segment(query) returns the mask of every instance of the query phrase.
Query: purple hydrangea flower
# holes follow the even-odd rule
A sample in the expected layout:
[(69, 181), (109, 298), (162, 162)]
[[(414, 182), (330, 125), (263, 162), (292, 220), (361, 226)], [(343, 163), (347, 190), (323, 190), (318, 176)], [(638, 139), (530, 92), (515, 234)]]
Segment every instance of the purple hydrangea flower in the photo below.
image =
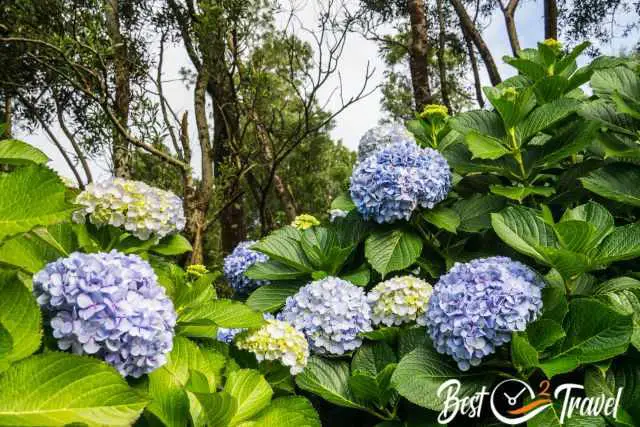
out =
[(369, 129), (360, 139), (358, 147), (358, 162), (361, 162), (379, 150), (397, 142), (405, 141), (411, 137), (411, 135), (404, 125), (399, 123), (388, 123)]
[(412, 139), (408, 138), (403, 141), (392, 144), (378, 151), (356, 166), (351, 177), (350, 191), (351, 197), (358, 210), (365, 219), (373, 219), (379, 223), (391, 223), (401, 219), (408, 220), (415, 209), (419, 206), (430, 209), (446, 198), (452, 184), (452, 176), (448, 163), (440, 153), (430, 148), (420, 148)]
[(222, 342), (227, 344), (231, 344), (236, 336), (240, 333), (246, 331), (246, 328), (228, 328), (218, 327), (217, 331), (217, 335), (216, 337), (217, 341)]
[(253, 280), (248, 278), (244, 274), (248, 268), (257, 263), (266, 262), (270, 257), (260, 252), (249, 249), (250, 246), (256, 243), (255, 241), (245, 241), (238, 244), (234, 250), (224, 260), (223, 271), (226, 279), (237, 294), (242, 296), (246, 295), (258, 287), (269, 284), (269, 281), (263, 280)]
[(476, 260), (466, 263), (456, 263), (448, 273), (442, 276), (435, 286), (428, 307), (426, 319), (429, 334), (437, 351), (441, 353), (451, 355), (461, 370), (466, 371), (472, 366), (478, 366), (484, 356), (494, 353), (497, 347), (510, 341), (512, 332), (525, 330), (528, 323), (536, 319), (542, 308), (541, 290), (545, 283), (528, 267), (507, 257), (491, 257)]
[(357, 336), (361, 332), (371, 331), (371, 311), (363, 289), (337, 277), (327, 277), (304, 286), (294, 295), (287, 298), (285, 306), (276, 318), (291, 323), (295, 328), (303, 332), (308, 340), (312, 351), (319, 354), (328, 354), (341, 355), (357, 348), (362, 344), (362, 340)]
[(112, 365), (124, 376), (139, 377), (154, 370), (166, 363), (166, 356), (172, 348), (176, 315), (172, 302), (158, 284), (156, 275), (150, 265), (137, 255), (126, 255), (113, 250), (109, 253), (82, 254), (77, 252), (49, 264), (34, 276), (33, 292), (39, 304), (50, 316), (50, 326), (61, 350), (71, 349), (75, 354), (91, 354), (99, 356)]

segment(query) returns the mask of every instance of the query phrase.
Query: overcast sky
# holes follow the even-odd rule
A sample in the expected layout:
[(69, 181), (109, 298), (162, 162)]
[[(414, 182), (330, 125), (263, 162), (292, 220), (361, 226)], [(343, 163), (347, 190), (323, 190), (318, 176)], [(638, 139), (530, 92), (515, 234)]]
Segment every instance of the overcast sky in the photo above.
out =
[[(365, 68), (368, 61), (376, 70), (371, 83), (374, 87), (381, 82), (384, 65), (378, 55), (377, 45), (353, 33), (347, 40), (344, 54), (339, 67), (345, 89), (345, 96), (358, 90), (362, 83)], [(382, 116), (380, 105), (381, 95), (379, 89), (364, 100), (352, 106), (336, 118), (336, 126), (332, 133), (333, 138), (341, 140), (348, 148), (355, 149), (361, 135), (368, 129), (374, 126)], [(192, 111), (193, 98), (191, 90), (187, 90), (182, 82), (178, 81), (180, 68), (189, 65), (190, 61), (181, 46), (174, 46), (166, 52), (164, 77), (168, 82), (165, 90), (169, 101), (176, 112)], [(544, 38), (542, 1), (530, 1), (521, 3), (516, 16), (517, 26), (522, 47), (535, 47), (536, 43)], [(488, 25), (484, 32), (484, 36), (499, 66), (503, 79), (514, 74), (513, 69), (503, 64), (500, 58), (511, 53), (504, 27), (504, 21), (500, 14), (496, 14)], [(18, 134), (18, 137), (41, 148), (53, 161), (49, 164), (64, 176), (72, 177), (71, 171), (43, 132), (33, 134)], [(300, 16), (305, 25), (311, 27), (317, 18), (317, 0), (310, 0), (304, 3)], [(95, 176), (104, 177), (109, 175), (108, 166), (95, 164)], [(619, 48), (614, 44), (607, 46), (601, 46), (603, 53), (615, 54)], [(191, 130), (193, 134), (191, 140), (195, 142), (195, 126), (191, 125)], [(334, 99), (329, 108), (337, 105), (338, 100)], [(329, 93), (328, 87), (321, 95), (326, 97)], [(488, 81), (482, 67), (483, 78)], [(193, 114), (189, 114), (191, 118), (193, 122)]]

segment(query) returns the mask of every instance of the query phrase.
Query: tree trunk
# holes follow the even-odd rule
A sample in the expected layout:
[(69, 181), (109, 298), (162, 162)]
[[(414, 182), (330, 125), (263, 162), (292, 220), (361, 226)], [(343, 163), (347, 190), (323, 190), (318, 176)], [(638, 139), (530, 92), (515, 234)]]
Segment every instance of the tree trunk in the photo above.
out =
[(558, 9), (556, 0), (544, 0), (544, 7), (545, 29), (545, 39), (558, 39)]
[[(118, 0), (108, 0), (105, 8), (106, 16), (107, 29), (113, 51), (114, 79), (115, 89), (114, 110), (117, 118), (125, 130), (128, 126), (129, 113), (131, 96), (130, 81), (130, 70), (127, 59), (127, 48), (126, 41), (122, 36), (120, 29), (120, 25)], [(113, 134), (113, 149), (112, 158), (114, 173), (116, 177), (130, 178), (130, 158), (129, 145), (126, 139), (121, 133), (114, 129)]]
[(437, 11), (439, 31), (439, 38), (438, 36), (439, 43), (437, 55), (438, 61), (441, 96), (443, 105), (447, 107), (451, 113), (452, 109), (449, 97), (447, 79), (447, 75), (445, 59), (445, 47), (446, 49), (445, 40), (446, 32), (444, 14), (442, 2), (444, 0), (437, 0)]
[(517, 8), (519, 1), (517, 0), (510, 0), (506, 8), (503, 8), (503, 13), (504, 15), (506, 28), (510, 44), (512, 51), (514, 57), (517, 57), (519, 51), (521, 50), (519, 40), (515, 23), (515, 12)]
[(461, 0), (450, 0), (454, 8), (462, 26), (469, 36), (475, 45), (484, 63), (491, 82), (494, 86), (498, 84), (502, 81), (498, 71), (497, 66), (489, 49), (478, 30), (469, 16)]
[(429, 70), (428, 57), (428, 33), (425, 9), (423, 0), (408, 0), (408, 8), (410, 19), (409, 64), (415, 104), (416, 111), (421, 112), (426, 104), (432, 103), (432, 95), (428, 77)]
[(8, 139), (12, 137), (12, 118), (13, 114), (12, 109), (13, 111), (12, 100), (13, 100), (11, 95), (5, 94), (4, 100), (3, 123), (5, 127), (3, 132), (0, 136), (0, 139)]
[(484, 103), (481, 80), (480, 78), (479, 69), (474, 47), (472, 42), (467, 32), (463, 26), (463, 34), (471, 65), (474, 78), (474, 85), (475, 93), (479, 108), (484, 108)]

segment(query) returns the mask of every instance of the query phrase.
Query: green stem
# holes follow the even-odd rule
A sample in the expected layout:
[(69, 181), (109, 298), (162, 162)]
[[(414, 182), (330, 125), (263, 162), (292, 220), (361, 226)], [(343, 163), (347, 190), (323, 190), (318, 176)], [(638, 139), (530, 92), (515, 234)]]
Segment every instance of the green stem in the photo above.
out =
[(526, 174), (522, 154), (520, 149), (517, 143), (515, 132), (515, 128), (511, 127), (508, 131), (510, 142), (512, 150), (512, 154), (517, 163), (519, 167), (522, 180), (526, 180)]

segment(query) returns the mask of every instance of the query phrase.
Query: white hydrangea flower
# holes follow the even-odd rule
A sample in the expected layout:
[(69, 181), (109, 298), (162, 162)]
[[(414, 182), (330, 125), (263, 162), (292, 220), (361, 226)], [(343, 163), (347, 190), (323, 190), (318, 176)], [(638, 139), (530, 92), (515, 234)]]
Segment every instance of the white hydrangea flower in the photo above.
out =
[(309, 349), (307, 341), (303, 333), (297, 330), (288, 322), (272, 319), (266, 319), (266, 324), (259, 329), (238, 337), (235, 342), (237, 347), (255, 353), (257, 361), (270, 360), (275, 360), (279, 361), (284, 365), (290, 367), (290, 374), (295, 375), (303, 371), (307, 363), (309, 355)]
[(378, 284), (368, 293), (367, 298), (372, 310), (371, 318), (374, 325), (383, 324), (387, 326), (392, 326), (415, 322), (421, 325), (425, 325), (425, 315), (428, 303), (433, 291), (432, 286), (428, 283), (418, 278), (411, 276), (403, 276), (401, 277), (395, 277)]
[(82, 208), (74, 213), (73, 220), (83, 224), (88, 214), (90, 222), (98, 226), (107, 225), (118, 227), (123, 227), (132, 234), (142, 240), (147, 240), (153, 236), (161, 238), (169, 234), (183, 230), (186, 222), (181, 199), (171, 192), (152, 187), (142, 182), (115, 178), (87, 185), (86, 189), (77, 196), (76, 201)]

